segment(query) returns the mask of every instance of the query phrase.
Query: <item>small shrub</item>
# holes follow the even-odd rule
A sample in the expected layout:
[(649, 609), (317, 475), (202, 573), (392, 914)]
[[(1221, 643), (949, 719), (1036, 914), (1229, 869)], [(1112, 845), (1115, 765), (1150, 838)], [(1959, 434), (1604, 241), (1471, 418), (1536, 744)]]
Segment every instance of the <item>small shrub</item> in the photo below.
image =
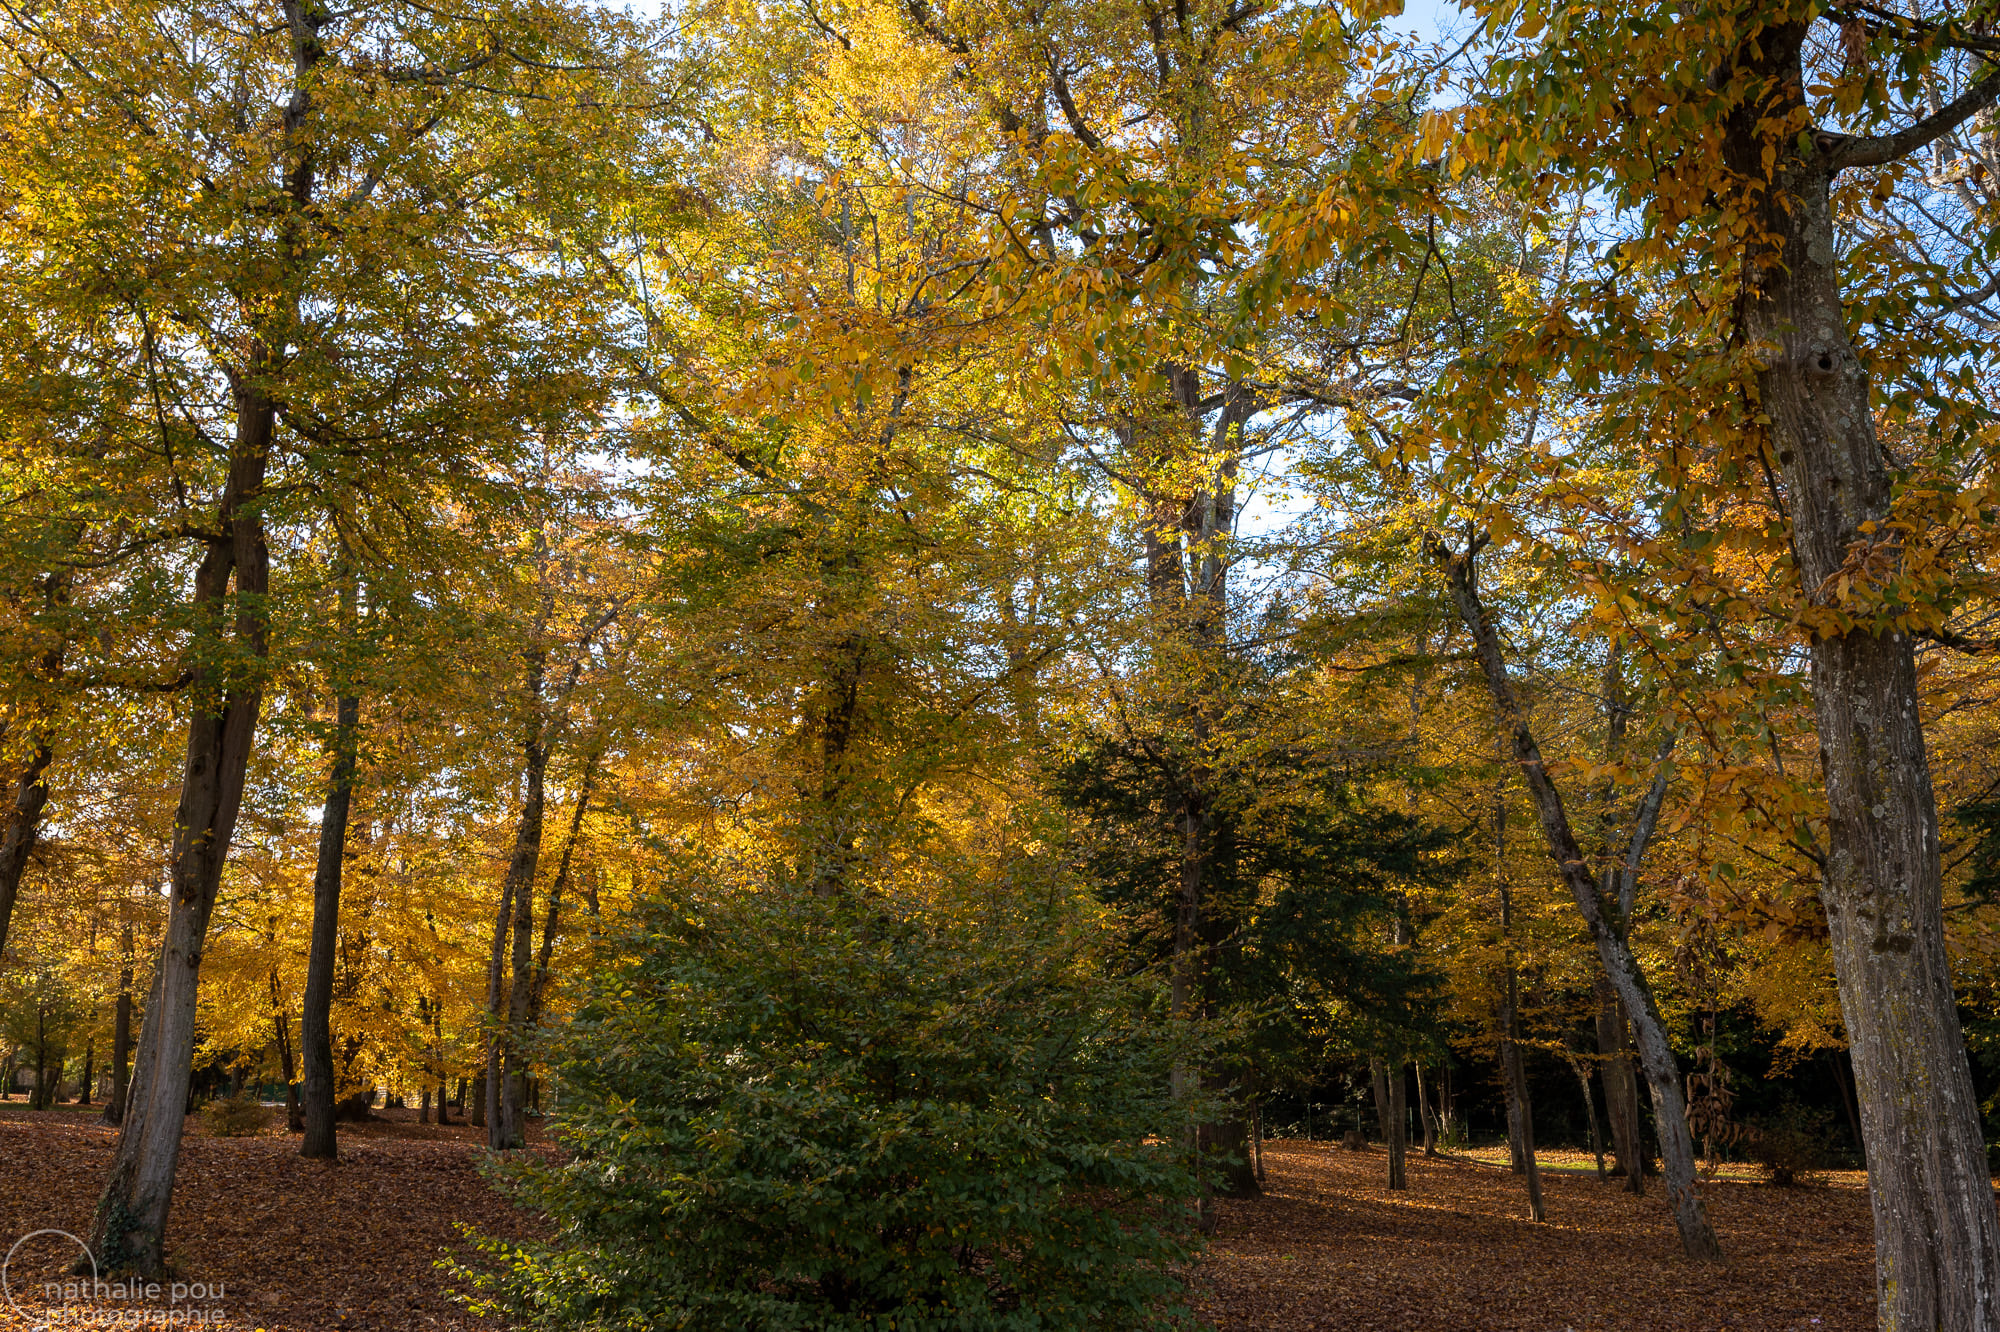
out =
[(202, 1107), (201, 1114), (209, 1132), (212, 1136), (231, 1137), (254, 1136), (272, 1123), (272, 1113), (251, 1095), (243, 1094), (231, 1097), (212, 1100)]
[(497, 1166), (521, 1202), (551, 1219), (553, 1239), (532, 1244), (478, 1237), (494, 1266), (452, 1269), (481, 1293), (468, 1302), (525, 1329), (682, 1329), (686, 1332), (897, 1329), (901, 1332), (1010, 1332), (1059, 1328), (1128, 1329), (1159, 1326), (1186, 1312), (1182, 1274), (1196, 1246), (1193, 1178), (1182, 1153), (1187, 1113), (1166, 1090), (1177, 1056), (1153, 983), (1108, 976), (1073, 916), (1047, 908), (1004, 907), (1004, 892), (957, 914), (881, 895), (828, 900), (778, 887), (656, 903), (616, 957), (593, 969), (592, 993), (554, 1052), (563, 1090), (555, 1135), (569, 1153), (561, 1163), (532, 1158)]
[(1832, 1163), (1830, 1113), (1789, 1102), (1774, 1113), (1755, 1122), (1746, 1136), (1748, 1152), (1770, 1185), (1782, 1187), (1820, 1183)]

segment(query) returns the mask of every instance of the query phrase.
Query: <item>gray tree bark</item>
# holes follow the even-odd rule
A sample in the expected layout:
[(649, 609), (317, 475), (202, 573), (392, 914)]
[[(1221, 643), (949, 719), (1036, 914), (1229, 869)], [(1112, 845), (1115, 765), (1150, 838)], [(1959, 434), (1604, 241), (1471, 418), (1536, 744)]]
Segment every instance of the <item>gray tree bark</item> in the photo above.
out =
[[(1945, 943), (1938, 825), (1911, 636), (1863, 617), (1845, 629), (1830, 617), (1810, 627), (1807, 648), (1829, 814), (1820, 885), (1856, 1080), (1874, 1215), (1880, 1326), (1887, 1332), (1992, 1332), (2000, 1327), (2000, 1227)], [(1771, 131), (1770, 125), (1808, 123), (1801, 55), (1805, 24), (1759, 29), (1724, 60), (1765, 94), (1734, 108), (1724, 158), (1743, 180), (1754, 227), (1743, 255), (1741, 329), (1761, 354), (1756, 403), (1769, 422), (1766, 445), (1782, 479), (1800, 588), (1814, 607), (1837, 605), (1836, 580), (1845, 572), (1900, 564), (1900, 535), (1892, 526), (1892, 480), (1876, 435), (1869, 367), (1850, 341), (1838, 267), (1842, 244), (1829, 194), (1841, 169), (1880, 165), (1907, 156), (1994, 102), (2000, 75), (1987, 64), (1978, 83), (1930, 122), (1882, 139)]]

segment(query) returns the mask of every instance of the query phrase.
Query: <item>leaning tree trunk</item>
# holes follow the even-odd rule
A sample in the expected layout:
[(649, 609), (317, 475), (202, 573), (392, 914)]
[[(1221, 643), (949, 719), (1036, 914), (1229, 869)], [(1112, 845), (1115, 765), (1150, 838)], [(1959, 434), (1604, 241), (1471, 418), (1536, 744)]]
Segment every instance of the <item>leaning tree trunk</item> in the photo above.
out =
[(601, 749), (592, 753), (584, 767), (576, 802), (555, 875), (551, 882), (545, 909), (540, 943), (535, 960), (527, 1021), (531, 1028), (538, 1024), (547, 998), (555, 943), (557, 938), (565, 894), (570, 881), (576, 847), (591, 798), (597, 770), (603, 754)]
[(302, 1004), (300, 1039), (302, 1065), (302, 1157), (330, 1160), (337, 1159), (336, 1111), (337, 1093), (330, 1019), (339, 941), (340, 901), (354, 780), (357, 767), (358, 698), (343, 695), (337, 699), (328, 792), (322, 816), (314, 882), (314, 907), (307, 979)]
[[(172, 841), (169, 916), (154, 972), (117, 1151), (95, 1216), (90, 1247), (107, 1268), (156, 1272), (164, 1263), (165, 1232), (190, 1087), (199, 976), (208, 925), (239, 810), (261, 701), (260, 682), (235, 670), (225, 682), (213, 660), (225, 655), (218, 644), (196, 655), (193, 710), (188, 723), (187, 757)], [(263, 600), (267, 592), (268, 557), (259, 507), (276, 411), (254, 384), (269, 367), (260, 351), (236, 390), (237, 433), (217, 526), (195, 580), (195, 608), (216, 633), (224, 617), (233, 573), (237, 596), (234, 655), (266, 656)]]
[[(21, 878), (36, 843), (49, 794), (45, 776), (54, 756), (47, 734), (32, 730), (33, 750), (16, 780), (13, 800), (7, 810), (4, 830), (0, 830), (0, 959), (4, 957)], [(75, 570), (63, 568), (43, 581), (43, 596), (50, 607), (68, 602)], [(60, 638), (40, 656), (36, 671), (44, 681), (56, 681), (61, 675), (67, 644)]]
[(0, 956), (4, 953), (21, 878), (34, 847), (49, 793), (44, 778), (53, 756), (49, 745), (38, 743), (16, 784), (14, 798), (8, 808), (4, 830), (0, 832)]
[[(1773, 138), (1764, 117), (1803, 118), (1800, 52), (1804, 26), (1768, 29), (1732, 55), (1768, 88), (1768, 103), (1743, 105), (1729, 121), (1728, 161), (1754, 187), (1759, 227), (1744, 255), (1742, 321), (1749, 345), (1760, 348), (1756, 406), (1769, 421), (1767, 447), (1783, 478), (1798, 578), (1811, 608), (1804, 619), (1828, 816), (1820, 887), (1855, 1074), (1874, 1214), (1880, 1325), (1886, 1332), (2000, 1330), (2000, 1234), (1977, 1100), (1958, 1016), (1943, 922), (1939, 832), (1910, 633), (1893, 627), (1899, 607), (1836, 615), (1848, 582), (1861, 588), (1901, 564), (1890, 475), (1876, 436), (1869, 367), (1850, 341), (1837, 267), (1842, 242), (1829, 195), (1834, 177), (1843, 167), (1885, 164), (1920, 148), (1921, 142), (1803, 134)], [(1945, 119), (1959, 123), (1993, 98), (1991, 67)]]
[(1546, 845), (1593, 938), (1603, 968), (1611, 978), (1633, 1022), (1640, 1058), (1652, 1095), (1670, 1205), (1686, 1256), (1705, 1261), (1721, 1261), (1722, 1252), (1697, 1192), (1694, 1158), (1679, 1067), (1666, 1038), (1665, 1027), (1641, 969), (1611, 917), (1619, 908), (1602, 900), (1598, 880), (1590, 871), (1515, 692), (1495, 630), (1478, 597), (1474, 549), (1455, 554), (1434, 543), (1433, 553), (1442, 560), (1455, 604), (1473, 640), (1476, 655), (1503, 726), (1507, 729), (1514, 757), (1533, 798)]

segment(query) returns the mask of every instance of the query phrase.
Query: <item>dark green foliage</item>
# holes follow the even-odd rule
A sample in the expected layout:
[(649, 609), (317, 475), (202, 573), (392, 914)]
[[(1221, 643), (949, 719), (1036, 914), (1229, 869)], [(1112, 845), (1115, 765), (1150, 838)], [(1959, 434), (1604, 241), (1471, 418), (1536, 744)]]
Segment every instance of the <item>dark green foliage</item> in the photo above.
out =
[[(1401, 1045), (1431, 1027), (1440, 984), (1411, 950), (1391, 944), (1391, 920), (1408, 909), (1403, 892), (1417, 884), (1444, 881), (1459, 869), (1446, 832), (1363, 800), (1352, 775), (1295, 755), (1267, 752), (1216, 781), (1207, 814), (1202, 933), (1205, 997), (1211, 1011), (1244, 1006), (1267, 1014), (1259, 1042), (1314, 1056), (1329, 1045), (1367, 1049), (1386, 1031)], [(1084, 819), (1085, 872), (1105, 900), (1134, 924), (1133, 946), (1144, 961), (1164, 958), (1170, 947), (1185, 837), (1169, 805), (1175, 777), (1144, 747), (1106, 739), (1071, 760), (1055, 776), (1056, 795)]]
[(1166, 1092), (1175, 1050), (1146, 987), (1102, 976), (1086, 929), (1058, 902), (1021, 910), (1018, 885), (989, 885), (988, 904), (964, 913), (866, 895), (827, 899), (779, 888), (691, 894), (653, 905), (598, 974), (588, 1001), (557, 1049), (565, 1164), (525, 1161), (503, 1171), (521, 1203), (550, 1217), (554, 1238), (534, 1245), (481, 1240), (499, 1263), (471, 1278), (484, 1308), (530, 1328), (841, 1329), (1109, 1329), (1159, 1326), (1183, 1317), (1180, 1268), (1191, 1255), (1194, 1183), (1178, 1148), (1187, 1123)]
[(1748, 1138), (1749, 1153), (1771, 1185), (1785, 1187), (1819, 1182), (1825, 1171), (1831, 1167), (1832, 1113), (1808, 1107), (1790, 1100), (1773, 1113), (1753, 1123)]
[(1964, 884), (1965, 892), (1976, 900), (1990, 904), (2000, 901), (2000, 800), (1987, 799), (1961, 803), (1949, 811), (1948, 818), (1966, 834), (1971, 844), (1963, 853), (1969, 872)]

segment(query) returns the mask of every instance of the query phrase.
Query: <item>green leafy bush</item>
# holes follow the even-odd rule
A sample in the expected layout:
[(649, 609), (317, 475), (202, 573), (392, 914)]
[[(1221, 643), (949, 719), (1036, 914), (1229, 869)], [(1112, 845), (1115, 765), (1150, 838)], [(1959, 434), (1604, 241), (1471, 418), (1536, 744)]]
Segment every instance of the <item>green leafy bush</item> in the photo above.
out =
[(1832, 1127), (1830, 1112), (1810, 1108), (1789, 1101), (1776, 1112), (1757, 1121), (1748, 1137), (1748, 1151), (1770, 1185), (1786, 1187), (1820, 1182), (1832, 1163), (1830, 1140)]
[(1193, 1179), (1180, 1150), (1189, 1114), (1167, 1091), (1175, 1049), (1151, 984), (1109, 978), (1095, 964), (1090, 932), (1056, 907), (1027, 912), (992, 906), (961, 914), (875, 896), (829, 899), (772, 888), (654, 905), (617, 960), (608, 960), (558, 1052), (565, 1162), (523, 1161), (500, 1167), (521, 1203), (550, 1217), (554, 1237), (543, 1244), (478, 1240), (497, 1263), (456, 1272), (475, 1285), (474, 1308), (538, 1328), (817, 1329), (1067, 1329), (1152, 1327), (1186, 1317), (1180, 1275), (1194, 1248)]
[(214, 1136), (229, 1137), (253, 1136), (271, 1125), (273, 1115), (254, 1096), (242, 1094), (235, 1096), (212, 1100), (203, 1106), (200, 1112), (209, 1133)]

